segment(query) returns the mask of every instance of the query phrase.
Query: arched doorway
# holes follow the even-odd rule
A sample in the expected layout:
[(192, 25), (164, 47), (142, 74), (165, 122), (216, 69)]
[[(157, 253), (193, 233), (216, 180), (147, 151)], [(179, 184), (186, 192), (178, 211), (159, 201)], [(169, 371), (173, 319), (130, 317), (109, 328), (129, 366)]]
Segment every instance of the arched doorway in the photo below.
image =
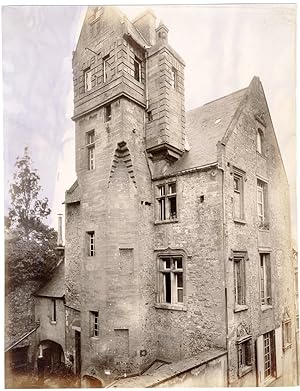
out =
[(62, 347), (57, 343), (53, 341), (49, 340), (45, 340), (39, 344), (39, 348), (37, 360), (37, 364), (38, 374), (43, 376), (49, 374), (54, 373), (60, 370), (64, 365), (64, 353)]
[(84, 375), (82, 379), (82, 387), (85, 388), (103, 388), (103, 383), (98, 378), (88, 375)]

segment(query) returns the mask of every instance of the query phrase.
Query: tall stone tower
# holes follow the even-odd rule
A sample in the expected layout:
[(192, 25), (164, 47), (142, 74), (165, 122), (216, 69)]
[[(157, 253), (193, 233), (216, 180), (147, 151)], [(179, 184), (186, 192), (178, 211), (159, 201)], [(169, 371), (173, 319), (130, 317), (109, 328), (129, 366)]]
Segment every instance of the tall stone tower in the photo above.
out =
[(176, 161), (183, 153), (184, 137), (184, 112), (183, 61), (168, 43), (168, 29), (162, 23), (156, 28), (156, 18), (150, 10), (131, 22), (115, 7), (89, 7), (87, 11), (77, 46), (73, 56), (74, 94), (74, 110), (77, 182), (66, 192), (66, 298), (67, 313), (66, 349), (74, 358), (76, 372), (86, 376), (96, 374), (107, 383), (110, 378), (118, 374), (139, 372), (156, 358), (157, 348), (157, 338), (155, 334), (155, 306), (156, 264), (153, 256), (154, 218), (154, 196), (152, 180), (152, 171), (163, 164)]

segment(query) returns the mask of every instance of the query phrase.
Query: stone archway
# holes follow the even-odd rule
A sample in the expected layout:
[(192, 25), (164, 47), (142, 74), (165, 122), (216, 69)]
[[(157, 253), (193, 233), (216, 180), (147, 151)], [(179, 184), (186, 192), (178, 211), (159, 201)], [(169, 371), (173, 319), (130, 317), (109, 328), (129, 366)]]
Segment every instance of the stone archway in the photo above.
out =
[(99, 379), (93, 376), (89, 375), (84, 375), (82, 379), (82, 387), (85, 388), (102, 388), (104, 387), (103, 382)]
[(38, 349), (37, 366), (38, 374), (42, 376), (53, 373), (60, 370), (60, 368), (64, 366), (64, 362), (65, 362), (63, 349), (61, 345), (51, 340), (45, 340), (40, 342)]

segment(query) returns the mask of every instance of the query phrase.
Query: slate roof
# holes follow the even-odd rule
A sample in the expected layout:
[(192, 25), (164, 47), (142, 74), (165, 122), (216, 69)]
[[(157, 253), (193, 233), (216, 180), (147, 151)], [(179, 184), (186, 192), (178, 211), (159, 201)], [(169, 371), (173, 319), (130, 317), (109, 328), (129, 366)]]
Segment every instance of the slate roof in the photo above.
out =
[(222, 356), (226, 354), (226, 350), (214, 348), (210, 349), (200, 353), (196, 356), (189, 358), (184, 359), (174, 363), (168, 364), (163, 365), (150, 373), (145, 373), (139, 376), (125, 378), (118, 380), (108, 387), (106, 388), (134, 388), (138, 387), (143, 388), (154, 387), (167, 380), (173, 378), (178, 375), (185, 372), (204, 364), (207, 362)]
[(62, 260), (58, 265), (55, 270), (53, 276), (50, 281), (39, 290), (35, 295), (38, 296), (46, 297), (61, 298), (64, 296), (65, 292), (65, 267), (64, 260)]
[(186, 115), (186, 134), (188, 143), (191, 149), (185, 152), (179, 160), (169, 167), (165, 174), (168, 175), (185, 170), (211, 164), (217, 162), (217, 143), (222, 140), (238, 108), (246, 94), (248, 87), (235, 92), (187, 112)]

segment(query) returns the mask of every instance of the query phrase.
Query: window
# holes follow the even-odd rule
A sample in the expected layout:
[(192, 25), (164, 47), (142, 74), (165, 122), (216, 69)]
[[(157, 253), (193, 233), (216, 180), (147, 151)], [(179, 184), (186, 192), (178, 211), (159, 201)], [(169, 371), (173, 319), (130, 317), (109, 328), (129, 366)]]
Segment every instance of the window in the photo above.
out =
[(258, 213), (259, 227), (268, 228), (267, 215), (267, 184), (264, 182), (258, 179), (257, 182), (257, 205)]
[(271, 305), (271, 277), (270, 258), (270, 254), (268, 254), (260, 253), (260, 288), (261, 304), (262, 306), (267, 305)]
[(136, 57), (135, 56), (134, 63), (134, 78), (138, 81), (140, 82), (141, 80), (141, 60)]
[(87, 133), (87, 143), (88, 161), (88, 170), (94, 170), (95, 168), (95, 134), (94, 130)]
[(237, 220), (243, 220), (244, 218), (244, 187), (243, 185), (244, 179), (242, 174), (235, 172), (233, 174), (233, 179), (234, 197), (233, 201), (234, 207), (234, 219)]
[(111, 108), (111, 104), (109, 104), (105, 106), (104, 109), (104, 122), (107, 122), (111, 120), (112, 116)]
[(95, 256), (95, 235), (94, 231), (90, 231), (92, 232), (87, 232), (88, 238), (88, 256)]
[(92, 82), (91, 78), (92, 76), (91, 71), (92, 70), (88, 69), (84, 71), (84, 88), (85, 92), (90, 91), (92, 88)]
[(260, 152), (258, 153), (263, 154), (263, 133), (261, 129), (259, 128), (257, 131), (257, 152)]
[(105, 83), (108, 79), (109, 63), (109, 55), (108, 55), (104, 57), (103, 58), (103, 80)]
[(246, 304), (246, 289), (245, 268), (245, 257), (243, 256), (235, 255), (233, 259), (234, 277), (234, 287), (235, 305), (235, 309), (238, 309), (240, 305), (241, 306), (245, 306)]
[(238, 376), (241, 377), (252, 370), (252, 338), (251, 336), (247, 336), (237, 341), (238, 351)]
[(99, 335), (99, 312), (97, 311), (90, 311), (90, 322), (91, 336), (94, 337), (98, 337)]
[(149, 121), (150, 123), (153, 119), (152, 111), (148, 111), (147, 114), (148, 123)]
[(159, 259), (159, 302), (167, 304), (183, 304), (184, 300), (184, 292), (183, 269), (183, 261), (182, 257), (174, 257), (164, 256)]
[(172, 68), (171, 71), (171, 87), (176, 90), (177, 86), (177, 70), (174, 68)]
[(56, 322), (57, 318), (56, 313), (56, 299), (51, 299), (51, 322)]
[(177, 210), (176, 183), (170, 183), (166, 184), (160, 185), (157, 188), (157, 193), (158, 193), (157, 197), (158, 209), (159, 220), (171, 220), (177, 218)]
[(275, 361), (275, 343), (274, 332), (269, 332), (263, 335), (264, 351), (264, 379), (267, 380), (271, 377), (275, 377), (275, 372), (276, 368)]
[(283, 323), (283, 350), (284, 350), (288, 349), (291, 345), (292, 344), (291, 333), (291, 320), (289, 319), (285, 319)]

